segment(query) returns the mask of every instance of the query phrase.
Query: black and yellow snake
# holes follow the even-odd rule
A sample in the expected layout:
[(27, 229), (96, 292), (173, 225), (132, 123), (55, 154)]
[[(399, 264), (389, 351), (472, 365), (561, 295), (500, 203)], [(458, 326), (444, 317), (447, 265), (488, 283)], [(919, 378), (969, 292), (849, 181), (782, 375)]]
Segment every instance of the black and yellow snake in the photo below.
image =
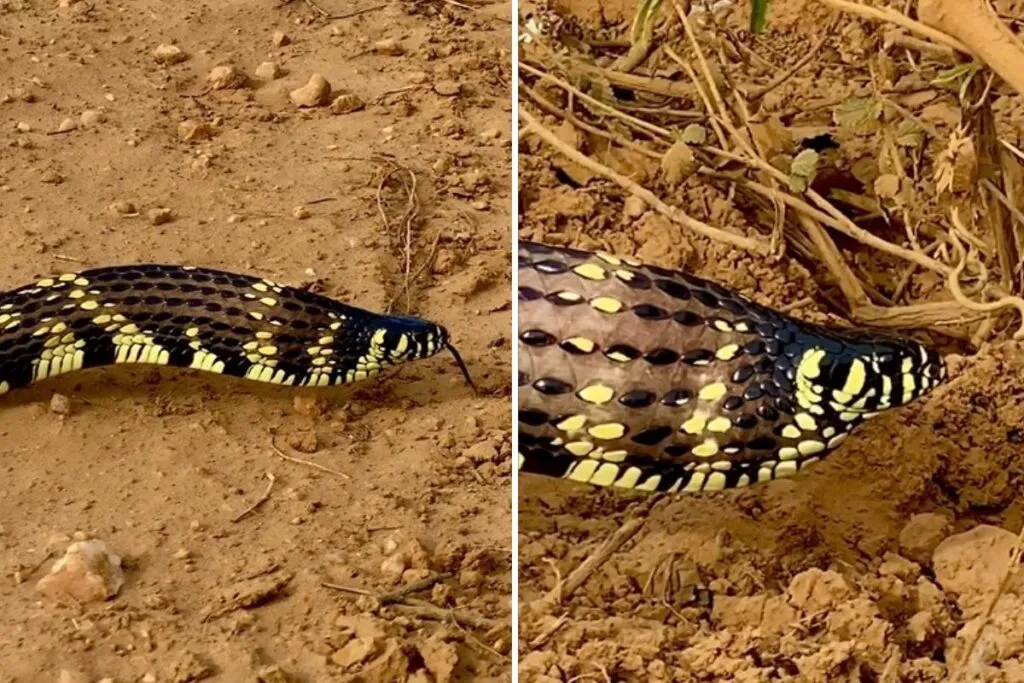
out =
[(112, 364), (150, 364), (190, 368), (274, 384), (318, 387), (352, 382), (376, 376), (385, 367), (450, 351), (468, 381), (469, 376), (444, 327), (420, 318), (375, 314), (299, 288), (285, 286), (267, 279), (216, 270), (175, 265), (142, 264), (91, 269), (47, 278), (0, 295), (0, 394), (61, 374)]
[(946, 379), (943, 358), (920, 343), (875, 332), (829, 329), (797, 320), (690, 274), (643, 265), (630, 258), (520, 242), (518, 299), (519, 413), (519, 471), (566, 478), (595, 485), (654, 491), (687, 492), (722, 490), (793, 475), (837, 447), (858, 425), (879, 412), (914, 401)]

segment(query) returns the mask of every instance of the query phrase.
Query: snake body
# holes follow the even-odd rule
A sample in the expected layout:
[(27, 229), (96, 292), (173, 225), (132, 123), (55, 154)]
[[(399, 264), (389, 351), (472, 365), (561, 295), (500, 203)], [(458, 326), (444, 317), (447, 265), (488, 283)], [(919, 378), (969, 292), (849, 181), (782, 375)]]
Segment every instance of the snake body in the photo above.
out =
[(0, 295), (0, 394), (61, 374), (99, 366), (136, 363), (184, 367), (275, 384), (299, 386), (325, 386), (353, 382), (375, 376), (385, 367), (451, 350), (465, 375), (465, 368), (443, 327), (416, 317), (378, 315), (302, 289), (281, 285), (271, 280), (229, 272), (175, 265), (142, 264), (99, 268), (47, 278)]
[(733, 488), (793, 475), (836, 448), (858, 425), (877, 413), (915, 401), (946, 379), (942, 357), (918, 342), (876, 332), (830, 329), (800, 321), (688, 273), (646, 266), (630, 258), (520, 242), (518, 299), (519, 411), (519, 471), (564, 478), (596, 485), (655, 491), (692, 492)]

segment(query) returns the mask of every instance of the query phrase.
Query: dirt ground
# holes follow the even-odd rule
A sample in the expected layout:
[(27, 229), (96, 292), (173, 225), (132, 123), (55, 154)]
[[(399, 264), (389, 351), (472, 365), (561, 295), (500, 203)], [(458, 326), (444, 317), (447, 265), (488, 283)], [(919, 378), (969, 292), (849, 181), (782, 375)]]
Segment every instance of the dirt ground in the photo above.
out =
[[(824, 462), (795, 478), (733, 492), (661, 498), (650, 507), (651, 498), (525, 475), (520, 481), (521, 681), (864, 681), (929, 683), (950, 680), (1024, 681), (1024, 596), (1018, 571), (994, 602), (1024, 519), (1022, 437), (1024, 418), (1024, 346), (1008, 340), (1019, 321), (1007, 316), (977, 348), (955, 334), (921, 333), (949, 353), (951, 380), (923, 401), (872, 420)], [(808, 53), (832, 21), (832, 35), (814, 59), (751, 108), (755, 123), (775, 117), (795, 140), (828, 133), (838, 142), (814, 183), (824, 192), (839, 187), (872, 205), (878, 197), (879, 138), (846, 130), (832, 117), (839, 102), (865, 92), (872, 76), (909, 86), (889, 92), (904, 109), (939, 133), (917, 155), (918, 190), (926, 190), (961, 119), (956, 90), (930, 84), (943, 65), (881, 42), (888, 27), (837, 14), (810, 0), (777, 0), (770, 5), (767, 33), (754, 39), (747, 32), (747, 3), (717, 20), (750, 50), (729, 64), (729, 76), (747, 90), (770, 83)], [(521, 142), (522, 237), (633, 256), (656, 265), (687, 269), (806, 319), (842, 324), (834, 283), (795, 249), (779, 260), (743, 252), (688, 231), (556, 153), (534, 135)], [(695, 174), (673, 184), (659, 171), (659, 161), (581, 131), (523, 98), (526, 107), (563, 140), (713, 226), (732, 226), (741, 234), (765, 236), (773, 218), (732, 188)], [(555, 2), (576, 16), (585, 43), (621, 46), (583, 57), (605, 67), (621, 47), (632, 2)], [(646, 517), (642, 530), (600, 566), (579, 590), (558, 602), (544, 597), (630, 519)], [(865, 279), (892, 295), (905, 267), (851, 241), (840, 243), (845, 256)], [(1024, 126), (1019, 95), (997, 83), (989, 96), (999, 135), (1018, 147)], [(903, 288), (905, 303), (949, 299), (941, 281), (919, 270)], [(615, 120), (578, 105), (579, 118), (650, 149), (663, 149)], [(677, 584), (684, 567), (695, 567), (712, 592), (710, 605), (687, 603)], [(579, 87), (601, 89), (555, 60), (544, 65)], [(700, 109), (699, 104), (650, 96), (662, 112)], [(661, 54), (658, 76), (688, 83), (685, 73)], [(877, 218), (860, 224), (899, 242), (903, 226), (886, 227)], [(547, 101), (566, 106), (558, 87), (536, 86)], [(876, 171), (863, 182), (852, 169), (865, 157)], [(1005, 17), (1021, 15), (1014, 3), (996, 3)], [(647, 103), (639, 97), (621, 106), (636, 114)], [(953, 667), (974, 644), (966, 670)], [(685, 40), (677, 30), (671, 42), (682, 53)], [(862, 207), (839, 204), (853, 215), (866, 213)], [(988, 609), (987, 626), (975, 639)]]
[[(423, 361), (366, 384), (308, 394), (188, 371), (94, 370), (7, 395), (0, 410), (0, 681), (508, 681), (511, 675), (510, 402), (510, 2), (482, 3), (469, 9), (442, 2), (134, 2), (126, 4), (69, 0), (0, 0), (0, 291), (77, 268), (136, 262), (182, 263), (252, 273), (294, 285), (313, 283), (325, 293), (361, 307), (413, 312), (448, 326), (481, 392), (475, 397), (448, 356)], [(123, 559), (126, 582), (116, 597), (98, 604), (54, 604), (34, 588), (73, 539), (99, 539)], [(399, 165), (415, 174), (420, 205), (409, 235), (412, 287), (404, 294), (405, 224)], [(301, 108), (289, 98), (316, 73), (327, 79), (334, 93), (323, 105)], [(405, 601), (382, 607), (374, 597), (439, 571), (451, 575)], [(377, 185), (393, 170), (381, 196), (392, 227), (385, 229), (377, 205)], [(332, 472), (280, 458), (271, 439), (284, 451)], [(238, 521), (233, 521), (263, 496), (273, 474), (269, 500)], [(71, 400), (68, 405), (49, 406), (55, 391)]]

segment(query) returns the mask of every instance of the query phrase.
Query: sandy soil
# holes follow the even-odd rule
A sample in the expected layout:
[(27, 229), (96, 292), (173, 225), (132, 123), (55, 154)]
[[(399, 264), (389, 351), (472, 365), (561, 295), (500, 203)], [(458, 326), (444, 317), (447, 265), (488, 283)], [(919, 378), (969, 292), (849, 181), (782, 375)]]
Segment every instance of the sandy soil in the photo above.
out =
[[(307, 2), (120, 3), (43, 0), (0, 0), (0, 291), (69, 269), (126, 262), (179, 262), (255, 273), (291, 284), (313, 283), (324, 292), (365, 308), (410, 310), (448, 326), (482, 392), (474, 397), (449, 358), (433, 359), (364, 385), (308, 395), (188, 372), (92, 371), (5, 396), (0, 414), (0, 602), (0, 681), (510, 681), (510, 229), (510, 3), (481, 4), (475, 12), (439, 2), (318, 2), (331, 13), (365, 12), (345, 18), (328, 19)], [(127, 581), (116, 597), (101, 604), (63, 605), (41, 598), (34, 586), (74, 538), (99, 538), (122, 557)], [(414, 171), (421, 206), (411, 234), (414, 282), (408, 298), (403, 295), (403, 229), (384, 230), (376, 204), (377, 185), (390, 167), (381, 157)], [(453, 575), (414, 597), (438, 608), (456, 608), (487, 622), (465, 626), (423, 617), (423, 604), (379, 607), (373, 597), (436, 571)], [(365, 106), (344, 114), (354, 100), (300, 110), (288, 97), (315, 73), (323, 74), (338, 95), (355, 95)], [(247, 82), (219, 90), (206, 80), (214, 67), (232, 64)], [(271, 448), (272, 436), (284, 451), (340, 472), (342, 476), (281, 460)], [(395, 175), (382, 193), (392, 222), (402, 213)], [(160, 64), (153, 50), (173, 43), (189, 58)], [(269, 472), (276, 478), (268, 501), (238, 522), (231, 521), (265, 494)], [(48, 407), (54, 392), (70, 398), (70, 414), (58, 415)], [(284, 73), (270, 81), (254, 76), (262, 62), (274, 62)], [(169, 223), (148, 213), (169, 208)]]
[[(1024, 348), (1001, 332), (978, 351), (933, 335), (950, 354), (952, 380), (921, 403), (875, 419), (822, 464), (800, 477), (736, 492), (665, 498), (650, 507), (649, 497), (523, 476), (520, 490), (521, 680), (525, 682), (572, 681), (946, 681), (975, 634), (1004, 574), (1023, 519), (1021, 427), (1024, 416)], [(657, 265), (686, 268), (810, 320), (843, 323), (829, 303), (834, 293), (805, 262), (791, 256), (777, 262), (739, 252), (686, 231), (553, 153), (534, 138), (521, 143), (523, 232), (526, 238), (632, 255)], [(838, 16), (834, 39), (805, 70), (779, 87), (754, 113), (783, 113), (783, 123), (799, 137), (829, 132), (843, 139), (828, 164), (847, 169), (871, 148), (837, 130), (829, 108), (814, 105), (851, 96), (868, 81), (867, 60), (877, 48), (878, 26)], [(667, 187), (654, 161), (624, 151), (609, 152), (604, 142), (545, 115), (543, 121), (572, 143), (712, 225), (728, 225), (756, 234), (755, 223), (772, 219), (698, 176)], [(1018, 573), (999, 598), (967, 668), (972, 680), (1024, 681), (1024, 605)], [(772, 2), (768, 34), (747, 43), (781, 73), (805, 54), (833, 15), (814, 2)], [(627, 520), (642, 516), (647, 520), (641, 531), (599, 568), (580, 589), (560, 602), (543, 599)], [(930, 95), (907, 100), (913, 111), (938, 128), (943, 138), (924, 151), (921, 176), (926, 178), (960, 117), (954, 93), (933, 89)], [(624, 27), (601, 23), (622, 10), (622, 3), (562, 2), (596, 38), (621, 39)], [(1019, 95), (998, 91), (992, 98), (1000, 133), (1019, 145), (1021, 128)], [(713, 593), (710, 605), (688, 603), (678, 587), (685, 568), (694, 568)], [(900, 273), (867, 252), (857, 255), (859, 273), (872, 272), (883, 283)], [(749, 86), (766, 84), (774, 75), (734, 64), (730, 75)], [(938, 290), (924, 277), (909, 286), (916, 299)], [(747, 20), (745, 6), (725, 23), (741, 36)], [(661, 76), (682, 74), (664, 59)], [(872, 190), (855, 183), (846, 188), (871, 196)], [(896, 50), (897, 78), (906, 65)]]

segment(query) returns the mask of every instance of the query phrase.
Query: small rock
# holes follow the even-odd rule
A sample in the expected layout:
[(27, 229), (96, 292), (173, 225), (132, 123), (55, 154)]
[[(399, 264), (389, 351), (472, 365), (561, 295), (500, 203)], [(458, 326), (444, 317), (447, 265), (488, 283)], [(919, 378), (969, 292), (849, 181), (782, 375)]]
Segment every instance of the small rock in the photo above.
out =
[(377, 648), (376, 640), (372, 638), (354, 638), (347, 643), (343, 648), (334, 652), (331, 656), (331, 661), (335, 664), (343, 668), (351, 667), (361, 663), (369, 659)]
[(213, 90), (237, 89), (246, 85), (246, 78), (244, 73), (232, 65), (220, 65), (213, 68), (209, 74), (207, 80), (208, 83)]
[(488, 128), (480, 133), (480, 138), (484, 140), (495, 140), (501, 137), (501, 131), (496, 128)]
[(311, 214), (310, 210), (304, 205), (299, 205), (294, 208), (292, 212), (293, 217), (297, 219), (302, 220), (309, 218)]
[(266, 61), (260, 64), (255, 71), (255, 76), (259, 79), (265, 81), (271, 81), (280, 78), (283, 74), (282, 68), (276, 62)]
[(474, 588), (480, 586), (483, 582), (483, 575), (478, 571), (470, 569), (464, 569), (459, 573), (458, 578), (459, 585), (464, 588)]
[(883, 576), (894, 576), (908, 583), (914, 582), (920, 574), (920, 565), (894, 553), (886, 553), (879, 568), (879, 574)]
[(226, 221), (230, 224), (236, 224), (244, 222), (244, 216), (236, 213), (235, 214), (231, 214), (227, 217)]
[(429, 74), (423, 71), (411, 72), (408, 77), (408, 81), (413, 84), (423, 84), (429, 81)]
[(900, 532), (898, 539), (901, 552), (904, 556), (922, 565), (928, 565), (934, 551), (939, 544), (949, 533), (951, 529), (951, 522), (946, 516), (935, 513), (914, 514)]
[(432, 170), (438, 175), (442, 175), (446, 173), (450, 170), (454, 162), (454, 157), (449, 154), (442, 154), (435, 162), (432, 167)]
[(275, 31), (272, 37), (272, 44), (278, 47), (282, 47), (291, 44), (291, 38), (286, 34), (282, 31), (278, 30), (280, 31)]
[(260, 668), (256, 673), (258, 683), (290, 683), (293, 679), (287, 672), (277, 665), (267, 665)]
[(404, 48), (396, 40), (389, 38), (379, 40), (374, 43), (374, 49), (377, 53), (386, 55), (397, 56), (404, 54)]
[(330, 109), (333, 114), (341, 115), (350, 113), (361, 110), (365, 107), (365, 103), (356, 95), (351, 93), (347, 93), (338, 96), (331, 102)]
[(155, 208), (150, 210), (146, 213), (152, 226), (158, 226), (173, 221), (173, 212), (168, 208)]
[(383, 574), (393, 582), (400, 580), (403, 574), (409, 567), (409, 563), (407, 558), (403, 553), (398, 552), (385, 559), (380, 565), (380, 569)]
[(57, 132), (63, 133), (64, 132), (69, 132), (74, 130), (78, 127), (78, 123), (74, 119), (70, 118), (65, 118), (60, 124), (57, 129)]
[(292, 102), (297, 106), (303, 108), (308, 108), (322, 106), (326, 104), (330, 101), (331, 93), (331, 84), (321, 75), (315, 72), (310, 78), (305, 86), (290, 92), (289, 96)]
[(801, 609), (807, 613), (828, 609), (844, 599), (851, 590), (842, 575), (832, 570), (824, 571), (817, 568), (811, 568), (800, 573), (793, 577), (788, 588), (789, 602), (794, 606)]
[(32, 103), (36, 101), (36, 97), (32, 90), (26, 88), (16, 87), (11, 92), (11, 97), (15, 100), (27, 103)]
[(41, 178), (41, 183), (57, 185), (64, 182), (64, 177), (59, 173), (53, 170), (49, 170), (44, 172)]
[(397, 550), (398, 546), (397, 541), (393, 538), (388, 538), (383, 542), (382, 547), (382, 551), (385, 555), (389, 555)]
[(190, 142), (210, 139), (213, 135), (213, 128), (204, 122), (199, 122), (189, 119), (181, 122), (178, 126), (178, 136), (181, 140)]
[[(1016, 544), (1016, 535), (1005, 529), (989, 525), (980, 525), (967, 532), (951, 536), (942, 541), (935, 550), (932, 557), (932, 564), (937, 582), (945, 591), (957, 593), (957, 602), (967, 620), (979, 615), (990, 598), (992, 587), (1000, 585), (1007, 568), (1012, 550)], [(1007, 584), (1003, 593), (1012, 594), (1024, 593), (1024, 575), (1016, 574)]]
[(174, 663), (171, 674), (171, 680), (175, 683), (189, 683), (206, 679), (212, 677), (215, 673), (214, 668), (200, 657), (193, 653), (186, 652)]
[(316, 432), (310, 429), (297, 432), (289, 436), (288, 443), (292, 448), (300, 452), (308, 454), (316, 453), (320, 447), (319, 439)]
[(54, 393), (50, 402), (50, 408), (51, 412), (62, 417), (65, 417), (71, 414), (71, 401), (67, 396), (58, 393)]
[(79, 671), (61, 669), (58, 678), (58, 683), (91, 683), (91, 680), (89, 676)]
[(82, 126), (87, 128), (96, 126), (102, 123), (106, 120), (106, 116), (102, 111), (96, 110), (84, 110), (80, 116), (80, 122)]
[(106, 600), (117, 595), (124, 583), (124, 576), (121, 566), (121, 558), (110, 552), (102, 541), (96, 540), (73, 542), (67, 549), (64, 556), (55, 563), (48, 574), (37, 583), (36, 589), (52, 599), (59, 600), (64, 597), (69, 597), (80, 603), (97, 602)]
[(933, 618), (932, 614), (927, 611), (919, 611), (908, 620), (906, 626), (907, 631), (913, 641), (917, 643), (925, 642), (934, 633)]
[(416, 648), (423, 660), (424, 666), (433, 676), (436, 683), (449, 683), (452, 679), (455, 670), (458, 665), (459, 658), (455, 646), (436, 637), (432, 637), (417, 644)]
[(630, 195), (624, 202), (623, 212), (625, 217), (629, 219), (639, 219), (647, 210), (647, 203), (641, 198), (635, 195)]
[(188, 59), (189, 55), (176, 45), (162, 44), (153, 50), (152, 55), (157, 63), (168, 65), (180, 63)]
[(18, 122), (15, 127), (17, 131), (23, 133), (27, 133), (32, 131), (32, 126), (25, 122)]
[(465, 450), (462, 455), (474, 463), (490, 462), (498, 459), (499, 445), (493, 441), (480, 441), (475, 443)]
[(438, 80), (434, 85), (434, 91), (438, 94), (444, 96), (453, 96), (458, 95), (461, 91), (461, 87), (459, 83), (450, 79)]
[(138, 213), (135, 205), (131, 201), (123, 200), (116, 200), (110, 204), (109, 208), (112, 213), (119, 215), (135, 215)]
[(322, 397), (316, 396), (304, 395), (300, 394), (293, 397), (293, 409), (297, 414), (312, 418), (321, 416), (327, 411), (327, 403)]

